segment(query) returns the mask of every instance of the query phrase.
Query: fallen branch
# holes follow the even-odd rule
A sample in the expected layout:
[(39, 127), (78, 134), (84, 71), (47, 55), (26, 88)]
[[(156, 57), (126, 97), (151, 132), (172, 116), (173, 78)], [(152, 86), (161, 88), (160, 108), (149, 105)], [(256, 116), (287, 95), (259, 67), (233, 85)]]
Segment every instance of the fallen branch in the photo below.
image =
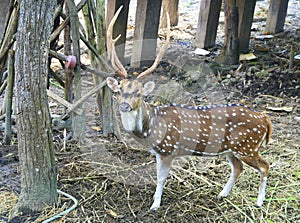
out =
[(73, 111), (75, 109), (76, 109), (91, 96), (96, 93), (106, 85), (106, 80), (104, 81), (98, 85), (96, 86), (92, 89), (85, 95), (82, 97), (77, 101), (69, 107), (68, 108), (66, 112), (69, 113)]
[[(48, 90), (47, 91), (47, 95), (56, 101), (63, 105), (68, 109), (73, 106), (72, 105), (72, 104), (64, 99), (60, 97), (59, 96), (54, 94), (52, 91)], [(81, 115), (83, 112), (83, 110), (79, 108), (71, 110), (74, 111), (76, 114)]]

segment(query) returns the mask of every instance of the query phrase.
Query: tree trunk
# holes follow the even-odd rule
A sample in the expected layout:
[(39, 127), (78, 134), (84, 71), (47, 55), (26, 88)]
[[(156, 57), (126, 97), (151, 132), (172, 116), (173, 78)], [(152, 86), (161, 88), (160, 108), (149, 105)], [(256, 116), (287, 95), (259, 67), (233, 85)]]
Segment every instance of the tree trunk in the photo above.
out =
[(236, 2), (236, 0), (225, 0), (224, 8), (225, 16), (225, 37), (224, 46), (222, 50), (221, 54), (217, 59), (218, 62), (225, 64), (237, 64), (239, 61), (239, 46), (238, 27), (239, 21), (238, 8)]
[(21, 193), (13, 215), (16, 219), (19, 216), (30, 215), (41, 210), (46, 206), (55, 204), (57, 201), (57, 172), (54, 158), (53, 139), (46, 89), (48, 54), (50, 44), (49, 39), (53, 23), (53, 17), (56, 1), (40, 0), (41, 1), (29, 0), (22, 0), (20, 3), (20, 9), (19, 24), (16, 43), (16, 59), (15, 63), (16, 79), (16, 96), (18, 139), (18, 146), (20, 162), (21, 176)]

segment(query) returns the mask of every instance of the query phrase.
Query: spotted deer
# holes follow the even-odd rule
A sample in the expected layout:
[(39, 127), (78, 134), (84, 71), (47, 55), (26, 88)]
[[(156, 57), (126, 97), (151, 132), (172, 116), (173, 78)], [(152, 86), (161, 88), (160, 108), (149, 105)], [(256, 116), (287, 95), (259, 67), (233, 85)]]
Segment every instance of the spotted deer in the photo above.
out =
[[(123, 127), (128, 132), (144, 140), (147, 144), (152, 152), (156, 155), (157, 167), (157, 184), (154, 196), (154, 201), (150, 209), (155, 211), (160, 207), (163, 188), (174, 158), (187, 155), (204, 156), (226, 156), (231, 168), (231, 175), (223, 190), (219, 193), (218, 198), (226, 197), (243, 170), (243, 162), (258, 170), (260, 174), (260, 181), (257, 202), (257, 206), (261, 206), (265, 198), (265, 192), (269, 165), (259, 154), (260, 150), (267, 145), (270, 139), (272, 130), (272, 124), (269, 117), (263, 113), (253, 111), (249, 107), (238, 104), (232, 104), (212, 106), (190, 106), (172, 103), (167, 105), (157, 106), (145, 102), (144, 97), (150, 94), (155, 89), (155, 83), (151, 81), (147, 82), (143, 85), (140, 80), (141, 74), (134, 80), (123, 79), (128, 76), (126, 73), (122, 73), (123, 78), (119, 83), (116, 78), (107, 77), (107, 84), (113, 92), (118, 93), (117, 99)], [(125, 69), (119, 65), (114, 65), (119, 72)], [(111, 32), (115, 17), (114, 17), (108, 30)], [(141, 75), (148, 75), (149, 69)], [(110, 32), (107, 39), (112, 39)]]

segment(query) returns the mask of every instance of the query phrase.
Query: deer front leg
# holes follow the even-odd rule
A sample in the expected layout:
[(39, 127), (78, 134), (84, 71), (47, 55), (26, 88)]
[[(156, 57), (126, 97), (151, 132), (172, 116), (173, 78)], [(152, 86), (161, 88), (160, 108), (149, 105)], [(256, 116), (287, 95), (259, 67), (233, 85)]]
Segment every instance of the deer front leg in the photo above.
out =
[(158, 154), (156, 154), (157, 168), (157, 184), (155, 193), (153, 198), (154, 200), (154, 201), (150, 209), (152, 211), (156, 211), (160, 206), (161, 202), (161, 198), (164, 185), (165, 182), (167, 177), (170, 170), (173, 157), (162, 157)]

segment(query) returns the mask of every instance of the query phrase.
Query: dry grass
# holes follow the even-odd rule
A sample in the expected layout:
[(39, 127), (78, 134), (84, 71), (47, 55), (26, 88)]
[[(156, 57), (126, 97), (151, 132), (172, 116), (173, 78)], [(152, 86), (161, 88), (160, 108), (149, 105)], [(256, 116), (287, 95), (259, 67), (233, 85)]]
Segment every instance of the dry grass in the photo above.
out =
[[(271, 168), (267, 186), (267, 196), (263, 207), (258, 208), (254, 206), (258, 190), (259, 174), (251, 168), (245, 165), (245, 169), (228, 198), (219, 201), (215, 198), (226, 182), (230, 174), (230, 169), (225, 158), (215, 158), (187, 157), (178, 159), (174, 162), (172, 171), (167, 180), (164, 190), (161, 208), (156, 212), (149, 212), (155, 188), (155, 159), (148, 151), (140, 150), (136, 143), (125, 145), (113, 139), (109, 140), (95, 136), (91, 138), (83, 145), (70, 144), (68, 151), (61, 151), (57, 149), (56, 157), (59, 170), (59, 189), (72, 195), (78, 199), (79, 203), (78, 207), (73, 211), (55, 222), (231, 222), (260, 222), (265, 223), (300, 222), (300, 197), (299, 193), (300, 183), (300, 141), (299, 137), (300, 129), (298, 124), (293, 121), (293, 116), (274, 113), (271, 115), (274, 127), (273, 139), (268, 149), (262, 152), (262, 156), (271, 163)], [(10, 191), (0, 191), (0, 215), (8, 216), (17, 200), (17, 196)], [(60, 197), (59, 208), (48, 207), (35, 222), (40, 222), (70, 207), (73, 203), (68, 199)]]

